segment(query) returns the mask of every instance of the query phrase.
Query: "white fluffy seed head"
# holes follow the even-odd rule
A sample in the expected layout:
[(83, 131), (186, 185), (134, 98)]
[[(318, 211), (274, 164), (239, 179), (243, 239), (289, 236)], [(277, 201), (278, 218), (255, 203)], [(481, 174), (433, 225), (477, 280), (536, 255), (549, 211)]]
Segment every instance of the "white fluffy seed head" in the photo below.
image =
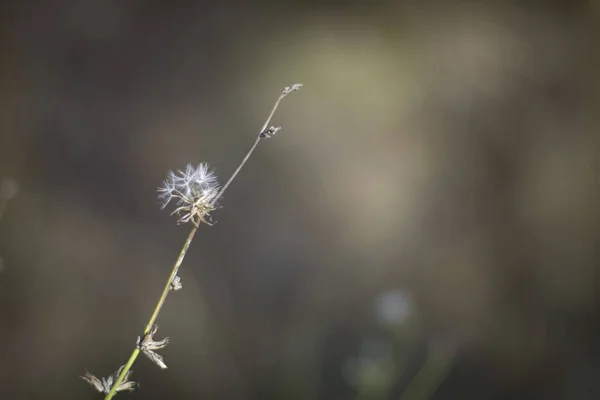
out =
[(178, 170), (177, 172), (169, 171), (168, 175), (162, 186), (158, 188), (158, 195), (162, 210), (172, 201), (176, 202), (176, 207), (173, 213), (179, 215), (179, 222), (187, 222), (191, 221), (197, 225), (201, 222), (206, 222), (205, 218), (215, 207), (216, 200), (219, 193), (219, 185), (215, 174), (206, 163), (201, 163), (196, 167), (189, 163), (184, 170)]

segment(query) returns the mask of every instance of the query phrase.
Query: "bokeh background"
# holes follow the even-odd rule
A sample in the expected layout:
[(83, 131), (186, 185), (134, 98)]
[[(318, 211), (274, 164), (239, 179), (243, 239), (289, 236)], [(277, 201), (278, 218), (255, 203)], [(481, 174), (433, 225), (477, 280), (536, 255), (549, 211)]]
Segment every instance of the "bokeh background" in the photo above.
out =
[(200, 229), (181, 270), (184, 289), (170, 296), (159, 318), (159, 337), (169, 336), (172, 342), (161, 353), (170, 369), (162, 371), (142, 356), (135, 364), (133, 378), (141, 388), (118, 399), (600, 399), (600, 250), (598, 63), (599, 1), (237, 1), (219, 2), (116, 0), (3, 1), (0, 7), (0, 171), (4, 212), (0, 221), (0, 399), (101, 399), (79, 376), (86, 370), (105, 377), (125, 362), (145, 324), (189, 229), (159, 210), (155, 191), (169, 170), (206, 160), (224, 182), (248, 149), (283, 86), (299, 82), (306, 87), (285, 99), (273, 122), (284, 130), (260, 145), (213, 215), (218, 224)]

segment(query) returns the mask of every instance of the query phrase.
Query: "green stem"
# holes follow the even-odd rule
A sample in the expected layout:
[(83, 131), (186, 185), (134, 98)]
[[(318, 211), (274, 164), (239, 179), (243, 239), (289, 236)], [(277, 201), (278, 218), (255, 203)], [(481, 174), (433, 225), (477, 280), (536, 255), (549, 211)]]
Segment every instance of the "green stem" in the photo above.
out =
[[(148, 322), (143, 333), (145, 335), (149, 332), (155, 322), (170, 291), (171, 283), (177, 274), (194, 236), (198, 228), (195, 225), (190, 232), (174, 265), (168, 280), (167, 281), (157, 304), (154, 309), (153, 313)], [(105, 396), (105, 400), (111, 400), (116, 393), (117, 389), (122, 383), (124, 378), (134, 363), (140, 352), (140, 349), (136, 347), (133, 351), (131, 355), (111, 389), (109, 393)]]
[[(143, 332), (144, 336), (150, 331), (155, 322), (170, 291), (171, 284), (176, 276), (198, 227), (194, 225), (174, 265), (171, 273), (166, 283), (159, 300)], [(239, 173), (257, 146), (260, 141), (262, 133), (266, 130), (282, 99), (292, 92), (298, 90), (302, 85), (297, 84), (286, 88), (284, 90), (275, 103), (269, 115), (252, 146), (235, 171), (213, 200), (211, 206), (215, 204)], [(108, 394), (105, 396), (105, 400), (111, 400), (116, 393), (117, 389), (121, 384), (140, 353), (140, 349), (136, 347), (122, 370)]]

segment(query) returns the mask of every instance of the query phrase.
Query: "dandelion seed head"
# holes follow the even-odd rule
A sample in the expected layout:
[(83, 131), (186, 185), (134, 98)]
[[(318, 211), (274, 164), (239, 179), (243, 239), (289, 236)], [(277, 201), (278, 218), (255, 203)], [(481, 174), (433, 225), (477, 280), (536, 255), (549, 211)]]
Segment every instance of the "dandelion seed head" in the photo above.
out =
[(185, 223), (190, 221), (197, 225), (201, 222), (206, 222), (205, 218), (209, 216), (209, 213), (215, 209), (215, 205), (219, 191), (219, 186), (216, 174), (206, 163), (201, 163), (196, 167), (189, 163), (184, 170), (178, 170), (177, 172), (169, 171), (168, 175), (162, 186), (158, 188), (158, 195), (162, 210), (173, 201), (176, 207), (172, 214), (177, 214), (179, 217), (178, 221)]

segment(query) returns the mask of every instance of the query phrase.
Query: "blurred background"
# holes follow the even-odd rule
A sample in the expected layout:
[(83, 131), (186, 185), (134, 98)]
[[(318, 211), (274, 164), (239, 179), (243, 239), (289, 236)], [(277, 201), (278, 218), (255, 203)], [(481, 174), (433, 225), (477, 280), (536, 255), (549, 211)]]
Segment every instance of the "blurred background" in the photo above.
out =
[(200, 228), (180, 271), (184, 289), (170, 296), (159, 318), (159, 339), (168, 335), (172, 342), (161, 352), (169, 369), (162, 371), (141, 355), (133, 369), (140, 389), (117, 397), (143, 399), (600, 399), (600, 244), (598, 75), (599, 1), (583, 1), (238, 1), (216, 2), (119, 0), (12, 1), (0, 5), (0, 332), (0, 399), (97, 399), (102, 397), (78, 377), (87, 370), (104, 378), (125, 363), (152, 310), (190, 228), (159, 209), (155, 191), (169, 170), (204, 161), (213, 165), (223, 184), (247, 151), (283, 87), (298, 82), (306, 86), (284, 100), (272, 123), (284, 128), (274, 139), (263, 141), (213, 214), (216, 226)]

